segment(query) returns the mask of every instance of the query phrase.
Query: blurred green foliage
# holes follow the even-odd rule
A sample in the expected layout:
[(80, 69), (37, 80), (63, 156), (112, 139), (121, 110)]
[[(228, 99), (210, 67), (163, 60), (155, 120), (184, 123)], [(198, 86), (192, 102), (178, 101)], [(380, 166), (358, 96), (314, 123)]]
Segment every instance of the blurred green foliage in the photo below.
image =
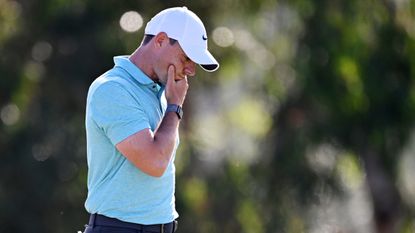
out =
[(123, 30), (120, 20), (126, 11), (137, 11), (145, 24), (157, 12), (167, 7), (186, 5), (203, 19), (209, 35), (209, 47), (221, 63), (221, 68), (215, 73), (199, 72), (192, 80), (185, 106), (186, 116), (181, 125), (181, 145), (177, 158), (177, 208), (180, 214), (180, 232), (256, 232), (313, 232), (415, 232), (415, 188), (412, 179), (415, 174), (414, 137), (415, 106), (415, 1), (267, 0), (177, 1), (138, 1), (0, 0), (0, 156), (0, 232), (8, 233), (43, 232), (65, 233), (81, 231), (88, 218), (83, 206), (86, 195), (86, 160), (84, 118), (86, 94), (89, 84), (99, 75), (112, 67), (112, 56), (132, 53), (141, 41), (143, 27), (133, 33)]

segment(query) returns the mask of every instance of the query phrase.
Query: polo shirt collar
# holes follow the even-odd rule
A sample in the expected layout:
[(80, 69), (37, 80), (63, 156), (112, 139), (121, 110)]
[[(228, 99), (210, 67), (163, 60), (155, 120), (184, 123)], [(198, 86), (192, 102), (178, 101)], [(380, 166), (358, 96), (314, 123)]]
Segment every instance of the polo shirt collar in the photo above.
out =
[(144, 73), (134, 64), (129, 60), (129, 56), (116, 56), (113, 58), (115, 66), (118, 66), (122, 68), (126, 71), (140, 83), (144, 85), (153, 85), (155, 82), (151, 79)]

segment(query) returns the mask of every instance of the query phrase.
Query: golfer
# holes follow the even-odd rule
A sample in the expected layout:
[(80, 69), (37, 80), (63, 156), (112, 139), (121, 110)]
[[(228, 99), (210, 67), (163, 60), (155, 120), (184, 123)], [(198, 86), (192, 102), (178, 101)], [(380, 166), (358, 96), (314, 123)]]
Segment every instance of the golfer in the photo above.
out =
[(91, 85), (88, 92), (86, 110), (87, 159), (88, 167), (88, 193), (85, 205), (90, 217), (84, 233), (107, 232), (156, 232), (171, 233), (176, 230), (178, 214), (175, 208), (175, 153), (179, 142), (178, 127), (183, 115), (182, 107), (188, 88), (188, 78), (196, 74), (196, 63), (208, 72), (218, 70), (219, 64), (207, 49), (207, 36), (205, 28), (199, 17), (185, 7), (177, 7), (164, 10), (153, 17), (147, 24), (141, 45), (129, 56), (114, 56), (114, 67), (96, 79)]

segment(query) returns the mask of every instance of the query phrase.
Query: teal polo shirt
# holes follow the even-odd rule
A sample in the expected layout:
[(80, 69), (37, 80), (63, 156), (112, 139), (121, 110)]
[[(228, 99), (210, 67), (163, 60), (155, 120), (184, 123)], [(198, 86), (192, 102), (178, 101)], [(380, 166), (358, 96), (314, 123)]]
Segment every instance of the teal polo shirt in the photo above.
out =
[(88, 194), (85, 204), (86, 210), (92, 214), (96, 213), (128, 222), (143, 224), (161, 224), (170, 222), (178, 217), (175, 207), (175, 170), (174, 161), (178, 140), (172, 158), (164, 174), (159, 178), (150, 176), (144, 173), (130, 162), (117, 150), (115, 145), (139, 131), (145, 129), (150, 129), (154, 132), (162, 119), (167, 105), (164, 93), (164, 88), (154, 82), (147, 76), (125, 56), (114, 57), (115, 66), (110, 70), (99, 77), (92, 83), (88, 92), (85, 118), (87, 142), (88, 184)]

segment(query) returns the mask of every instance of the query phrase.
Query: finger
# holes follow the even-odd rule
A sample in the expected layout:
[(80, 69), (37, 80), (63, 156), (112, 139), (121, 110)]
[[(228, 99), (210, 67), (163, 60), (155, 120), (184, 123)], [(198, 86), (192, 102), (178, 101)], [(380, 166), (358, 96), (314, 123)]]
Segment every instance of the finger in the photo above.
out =
[(184, 86), (188, 86), (188, 79), (186, 75), (181, 81), (182, 81)]
[(167, 83), (168, 85), (170, 82), (170, 86), (173, 81), (174, 83), (175, 78), (175, 69), (174, 65), (170, 65), (168, 68), (168, 72)]
[(178, 87), (182, 92), (186, 93), (189, 86), (187, 77), (184, 77), (184, 78), (176, 82), (176, 87)]

